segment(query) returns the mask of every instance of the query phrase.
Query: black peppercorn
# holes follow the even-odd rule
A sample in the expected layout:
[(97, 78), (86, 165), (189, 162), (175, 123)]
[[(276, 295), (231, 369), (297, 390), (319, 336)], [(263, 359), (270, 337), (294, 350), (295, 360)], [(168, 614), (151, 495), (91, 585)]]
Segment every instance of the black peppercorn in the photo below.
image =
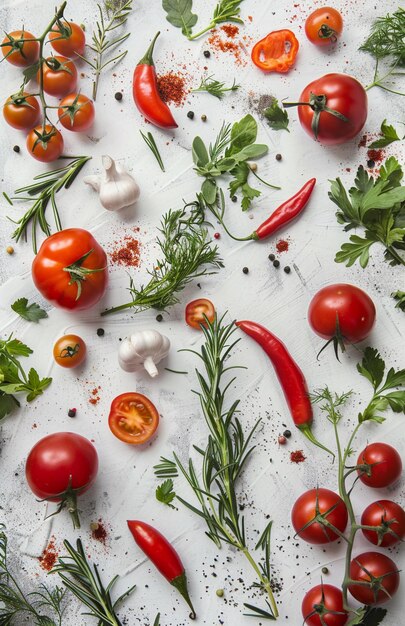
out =
[(248, 267), (243, 267), (243, 270), (242, 270), (244, 274), (248, 274), (249, 270)]
[(276, 260), (273, 261), (273, 265), (276, 269), (277, 268), (280, 266), (280, 261), (276, 259)]
[(160, 314), (159, 313), (156, 317), (156, 321), (158, 322), (162, 322), (163, 318), (164, 317)]
[(13, 151), (17, 153), (21, 152), (20, 151), (20, 147), (17, 145), (16, 144), (13, 148)]
[(234, 194), (231, 198), (232, 202), (237, 202), (237, 196), (235, 195)]
[(193, 119), (194, 117), (194, 112), (192, 111), (188, 111), (187, 116), (189, 119)]
[(117, 101), (121, 101), (123, 97), (123, 94), (120, 92), (116, 92), (114, 96)]
[(290, 438), (291, 436), (291, 431), (287, 429), (287, 430), (284, 431), (283, 434), (286, 438)]
[(375, 161), (371, 159), (367, 161), (367, 167), (370, 168), (370, 169), (375, 167)]
[(289, 274), (291, 272), (291, 268), (289, 266), (285, 266), (284, 268), (284, 272), (287, 274)]
[(68, 414), (68, 416), (72, 418), (76, 416), (76, 408), (71, 408), (73, 409), (69, 409)]
[(212, 55), (211, 54), (209, 50), (205, 50), (203, 53), (206, 58), (208, 58)]
[(274, 261), (275, 259), (275, 255), (271, 253), (271, 254), (268, 255), (268, 259), (271, 261)]
[(102, 328), (98, 328), (96, 332), (99, 337), (103, 336), (105, 333), (104, 329)]
[(282, 159), (282, 155), (278, 153), (275, 157), (277, 161), (281, 161)]

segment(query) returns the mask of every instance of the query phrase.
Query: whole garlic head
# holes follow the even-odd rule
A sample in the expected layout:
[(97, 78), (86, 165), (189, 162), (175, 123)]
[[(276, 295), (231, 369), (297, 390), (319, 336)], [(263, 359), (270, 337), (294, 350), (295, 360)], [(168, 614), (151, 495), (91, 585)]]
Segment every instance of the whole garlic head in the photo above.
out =
[(111, 157), (104, 155), (102, 158), (102, 163), (105, 171), (104, 176), (100, 175), (87, 176), (83, 180), (99, 193), (99, 199), (104, 208), (111, 211), (116, 211), (132, 204), (136, 202), (140, 195), (140, 188), (132, 176), (123, 168), (115, 163)]
[(168, 353), (170, 349), (170, 342), (168, 338), (155, 330), (142, 330), (134, 333), (122, 341), (119, 348), (118, 359), (120, 365), (122, 369), (128, 372), (132, 372), (144, 367), (151, 377), (155, 377), (159, 374), (156, 366)]

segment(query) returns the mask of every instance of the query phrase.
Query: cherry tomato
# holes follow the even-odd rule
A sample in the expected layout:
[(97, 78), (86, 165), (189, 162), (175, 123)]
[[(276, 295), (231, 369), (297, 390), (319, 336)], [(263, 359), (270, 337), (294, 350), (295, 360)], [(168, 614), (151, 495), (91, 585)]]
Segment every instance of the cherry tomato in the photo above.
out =
[(375, 323), (376, 312), (374, 304), (370, 297), (363, 291), (354, 285), (346, 284), (332, 284), (323, 288), (315, 294), (309, 306), (308, 317), (310, 325), (314, 332), (322, 338), (330, 340), (334, 338), (350, 343), (357, 343), (368, 337)]
[(82, 364), (86, 356), (86, 345), (82, 338), (77, 335), (72, 334), (70, 335), (65, 335), (57, 340), (55, 344), (54, 343), (53, 354), (54, 358), (57, 364), (65, 368), (73, 368)]
[[(73, 61), (63, 56), (55, 56), (53, 57), (48, 57), (43, 64), (43, 88), (46, 93), (52, 96), (59, 97), (63, 97), (75, 90), (77, 83), (77, 70)], [(40, 82), (40, 72), (38, 71), (36, 79), (39, 84)]]
[(59, 158), (63, 151), (64, 145), (62, 134), (54, 127), (49, 124), (45, 126), (45, 134), (44, 134), (42, 125), (38, 125), (29, 132), (27, 136), (26, 143), (27, 149), (31, 156), (37, 160), (43, 162), (51, 162)]
[(405, 538), (405, 512), (403, 508), (395, 502), (388, 500), (379, 500), (369, 505), (364, 511), (361, 518), (361, 525), (379, 527), (375, 530), (361, 529), (367, 540), (376, 545), (383, 547), (387, 547), (392, 546)]
[(79, 310), (89, 308), (98, 302), (106, 290), (108, 275), (106, 254), (91, 233), (83, 229), (73, 228), (57, 232), (49, 237), (42, 243), (41, 247), (32, 264), (32, 277), (37, 288), (46, 299), (55, 305), (63, 308)]
[(324, 544), (332, 542), (339, 538), (339, 535), (321, 522), (321, 516), (323, 513), (323, 519), (333, 526), (342, 533), (346, 527), (348, 519), (347, 509), (345, 504), (338, 494), (330, 490), (323, 488), (315, 488), (303, 493), (296, 501), (291, 512), (292, 523), (297, 535), (302, 539), (313, 544)]
[(215, 310), (214, 306), (210, 300), (204, 298), (200, 298), (192, 301), (187, 304), (185, 311), (185, 320), (188, 325), (196, 329), (200, 330), (202, 325), (206, 327), (207, 325), (206, 317), (211, 324), (215, 318)]
[(150, 400), (144, 395), (137, 393), (128, 392), (118, 396), (112, 401), (109, 417), (109, 426), (113, 434), (123, 442), (137, 445), (145, 443), (150, 440), (157, 428), (159, 423), (159, 415), (156, 408)]
[(348, 613), (344, 610), (343, 603), (343, 595), (341, 589), (328, 584), (322, 584), (314, 587), (307, 592), (302, 603), (302, 614), (304, 619), (304, 623), (308, 626), (344, 626), (348, 618)]
[(316, 10), (309, 15), (305, 23), (305, 33), (310, 42), (318, 46), (328, 46), (335, 43), (342, 33), (343, 27), (343, 21), (341, 15), (336, 9), (329, 7), (324, 7)]
[(94, 121), (95, 113), (94, 103), (87, 97), (84, 95), (72, 93), (61, 100), (58, 110), (58, 116), (61, 123), (66, 129), (77, 132), (81, 132), (90, 128)]
[[(311, 137), (326, 145), (337, 145), (348, 141), (357, 135), (363, 127), (367, 118), (367, 95), (362, 85), (354, 78), (345, 74), (332, 73), (315, 80), (307, 85), (299, 98), (299, 102), (310, 103), (311, 106), (305, 105), (298, 105), (298, 113), (301, 125)], [(314, 122), (314, 116), (319, 114), (318, 123)], [(325, 106), (332, 111), (325, 110)]]
[(26, 92), (11, 95), (6, 101), (3, 108), (3, 116), (7, 123), (14, 128), (20, 130), (28, 130), (33, 128), (40, 120), (41, 114), (39, 103), (35, 97)]
[[(35, 40), (35, 36), (27, 31), (19, 30), (6, 34), (6, 35), (2, 42), (2, 47), (1, 47), (3, 55), (9, 63), (19, 67), (29, 67), (38, 61), (39, 57), (39, 42)], [(19, 42), (18, 40), (24, 40)]]
[(49, 34), (49, 38), (52, 48), (58, 53), (67, 57), (72, 57), (76, 55), (84, 55), (85, 47), (85, 34), (82, 28), (76, 23), (64, 21), (66, 22), (54, 25)]
[(354, 581), (360, 581), (369, 583), (369, 585), (362, 585), (350, 584), (348, 588), (352, 596), (358, 601), (367, 605), (383, 604), (391, 599), (398, 589), (400, 578), (396, 564), (388, 557), (382, 553), (374, 552), (367, 552), (359, 555), (351, 561), (349, 576)]
[(402, 463), (400, 455), (395, 448), (385, 443), (371, 443), (360, 454), (357, 460), (357, 466), (365, 466), (357, 470), (360, 480), (369, 487), (378, 488), (386, 487), (397, 481), (401, 474), (402, 470)]

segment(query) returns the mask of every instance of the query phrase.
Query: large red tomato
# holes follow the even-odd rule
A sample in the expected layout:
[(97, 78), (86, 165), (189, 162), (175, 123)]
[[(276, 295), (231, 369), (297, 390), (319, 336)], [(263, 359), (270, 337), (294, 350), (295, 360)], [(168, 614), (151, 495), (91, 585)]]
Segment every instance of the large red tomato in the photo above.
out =
[(296, 533), (299, 537), (310, 543), (317, 544), (325, 544), (336, 540), (340, 537), (336, 532), (325, 524), (326, 522), (333, 526), (342, 533), (346, 527), (348, 519), (347, 509), (345, 504), (338, 494), (330, 490), (323, 488), (316, 488), (308, 491), (303, 494), (296, 500), (291, 513), (292, 523)]
[(394, 545), (405, 538), (405, 512), (403, 508), (395, 502), (388, 500), (379, 500), (369, 505), (364, 511), (361, 518), (361, 526), (376, 527), (375, 531), (369, 528), (362, 528), (363, 534), (372, 544), (387, 547)]
[(306, 132), (321, 143), (327, 145), (334, 145), (347, 142), (358, 134), (366, 122), (368, 109), (366, 92), (362, 85), (354, 78), (345, 74), (332, 73), (324, 76), (308, 84), (303, 91), (299, 99), (300, 104), (298, 113), (301, 124)]
[(382, 553), (374, 552), (367, 552), (359, 555), (351, 561), (349, 575), (351, 580), (369, 584), (350, 584), (348, 588), (352, 596), (358, 601), (367, 605), (383, 604), (391, 599), (398, 589), (400, 578), (397, 566), (391, 559)]
[(382, 488), (390, 485), (397, 481), (401, 474), (402, 470), (402, 461), (400, 456), (396, 449), (386, 443), (376, 442), (368, 445), (360, 454), (357, 460), (357, 465), (361, 467), (357, 470), (360, 480), (369, 487), (376, 488)]
[(348, 613), (344, 610), (343, 603), (343, 595), (341, 589), (331, 585), (326, 584), (322, 584), (314, 587), (308, 591), (303, 600), (302, 605), (302, 614), (304, 619), (304, 623), (308, 626), (344, 626), (348, 618)]
[(56, 233), (45, 240), (32, 264), (32, 275), (35, 285), (45, 298), (56, 306), (64, 308), (77, 310), (86, 309), (98, 302), (103, 295), (107, 285), (108, 275), (106, 254), (91, 233), (83, 229), (71, 228)]

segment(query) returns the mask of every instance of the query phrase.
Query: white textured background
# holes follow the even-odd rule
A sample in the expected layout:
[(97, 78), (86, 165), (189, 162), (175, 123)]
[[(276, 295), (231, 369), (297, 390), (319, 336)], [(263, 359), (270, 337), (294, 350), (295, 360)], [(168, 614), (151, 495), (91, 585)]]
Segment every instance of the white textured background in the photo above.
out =
[[(140, 518), (159, 528), (175, 544), (187, 569), (191, 593), (201, 625), (255, 623), (242, 615), (243, 602), (259, 603), (248, 586), (255, 580), (245, 561), (225, 547), (220, 553), (205, 535), (200, 521), (186, 510), (172, 511), (154, 499), (156, 480), (151, 466), (174, 450), (186, 461), (194, 444), (203, 444), (208, 433), (191, 389), (196, 387), (193, 357), (175, 350), (198, 345), (201, 336), (183, 322), (184, 305), (191, 299), (203, 295), (213, 300), (219, 312), (229, 311), (229, 318), (253, 319), (264, 324), (286, 342), (305, 373), (310, 389), (326, 385), (339, 392), (355, 387), (357, 394), (348, 406), (343, 425), (349, 433), (359, 407), (369, 401), (370, 388), (354, 371), (359, 354), (350, 348), (339, 365), (330, 352), (315, 360), (321, 341), (311, 331), (305, 318), (311, 296), (325, 284), (350, 281), (366, 290), (375, 302), (378, 320), (369, 342), (380, 350), (389, 366), (403, 367), (404, 314), (394, 307), (390, 292), (403, 287), (403, 269), (385, 265), (377, 246), (367, 271), (335, 264), (333, 255), (347, 237), (334, 218), (334, 207), (327, 197), (328, 179), (339, 177), (349, 186), (359, 164), (367, 165), (366, 149), (357, 147), (360, 136), (350, 144), (328, 149), (312, 141), (301, 129), (295, 111), (290, 111), (290, 133), (272, 131), (259, 119), (259, 141), (269, 144), (269, 155), (259, 161), (259, 175), (283, 187), (275, 192), (264, 187), (250, 214), (242, 214), (238, 204), (228, 203), (228, 223), (234, 232), (247, 233), (313, 175), (319, 180), (305, 214), (285, 232), (291, 239), (289, 251), (280, 255), (281, 264), (295, 265), (290, 276), (274, 268), (266, 256), (275, 250), (275, 239), (262, 244), (237, 244), (223, 235), (218, 243), (226, 266), (218, 275), (201, 281), (201, 291), (194, 284), (181, 295), (181, 301), (159, 326), (154, 311), (99, 319), (99, 310), (128, 300), (126, 268), (111, 266), (109, 290), (101, 304), (91, 311), (71, 314), (48, 308), (32, 285), (30, 267), (33, 255), (30, 243), (19, 243), (12, 258), (5, 253), (14, 226), (5, 217), (22, 215), (23, 205), (12, 208), (0, 200), (0, 321), (2, 337), (12, 332), (35, 350), (29, 361), (43, 376), (52, 375), (53, 383), (41, 398), (5, 419), (1, 428), (0, 471), (0, 520), (6, 523), (14, 562), (25, 588), (46, 578), (37, 559), (52, 533), (63, 553), (62, 539), (76, 540), (67, 513), (44, 523), (46, 505), (37, 503), (24, 479), (24, 463), (29, 450), (41, 437), (56, 431), (73, 430), (94, 440), (101, 461), (97, 484), (80, 500), (82, 525), (80, 533), (89, 554), (99, 566), (106, 582), (116, 573), (123, 574), (116, 591), (136, 583), (138, 587), (119, 612), (131, 624), (150, 624), (159, 610), (162, 626), (188, 624), (188, 608), (139, 551), (127, 529), (126, 518)], [(165, 21), (160, 0), (136, 0), (128, 24), (132, 33), (125, 62), (102, 77), (97, 101), (97, 122), (88, 137), (65, 132), (65, 154), (90, 154), (94, 157), (70, 191), (57, 195), (63, 227), (81, 226), (90, 229), (106, 249), (136, 226), (141, 227), (141, 267), (130, 272), (138, 284), (157, 255), (154, 240), (161, 215), (170, 208), (181, 208), (183, 199), (191, 202), (201, 183), (193, 172), (190, 145), (196, 133), (208, 141), (214, 139), (222, 121), (235, 122), (249, 111), (249, 96), (268, 94), (296, 99), (307, 82), (330, 71), (353, 73), (364, 85), (372, 81), (373, 59), (357, 50), (377, 16), (397, 9), (397, 2), (334, 0), (345, 21), (344, 37), (334, 50), (324, 51), (310, 45), (302, 31), (306, 15), (323, 2), (247, 0), (242, 4), (242, 33), (256, 41), (272, 30), (290, 27), (302, 43), (296, 65), (288, 75), (263, 75), (245, 56), (246, 64), (239, 68), (231, 55), (213, 52), (209, 60), (201, 53), (208, 48), (205, 37), (191, 43)], [(234, 353), (234, 363), (245, 365), (228, 399), (241, 398), (241, 421), (248, 430), (260, 416), (264, 421), (254, 441), (257, 447), (239, 485), (252, 547), (269, 514), (274, 521), (272, 545), (275, 576), (284, 587), (278, 597), (281, 624), (302, 624), (300, 605), (305, 591), (320, 581), (321, 566), (329, 565), (331, 573), (325, 580), (339, 585), (343, 571), (344, 546), (316, 547), (291, 539), (290, 509), (301, 492), (318, 484), (336, 490), (336, 470), (321, 451), (313, 448), (293, 427), (281, 391), (267, 358), (251, 340), (243, 338)], [(197, 88), (204, 66), (220, 80), (239, 82), (242, 89), (220, 102), (207, 94), (190, 95), (182, 109), (171, 108), (180, 127), (173, 133), (164, 133), (145, 124), (132, 102), (132, 70), (158, 29), (163, 32), (156, 45), (155, 58), (158, 74), (185, 69), (191, 85)], [(131, 390), (147, 394), (163, 416), (156, 439), (144, 450), (129, 447), (114, 438), (106, 425), (110, 402), (118, 393)], [(170, 337), (173, 347), (165, 365), (190, 372), (186, 378), (163, 371), (157, 379), (121, 372), (116, 363), (118, 340), (133, 329), (156, 328)], [(134, 210), (120, 215), (103, 211), (95, 193), (81, 182), (84, 175), (100, 169), (102, 154), (109, 154), (127, 167), (141, 184), (142, 196)], [(10, 194), (46, 167), (26, 155), (23, 135), (0, 122), (1, 190)], [(0, 23), (6, 32), (22, 26), (38, 34), (52, 16), (55, 0), (0, 0)], [(76, 332), (86, 340), (89, 357), (81, 369), (68, 371), (57, 367), (51, 358), (53, 342), (66, 332)], [(369, 116), (364, 130), (376, 134), (384, 117), (396, 126), (403, 117), (402, 98), (373, 88), (369, 95)], [(404, 454), (403, 416), (389, 414), (384, 426), (366, 425), (358, 438), (358, 450), (366, 441), (381, 440), (392, 443)], [(10, 304), (23, 295), (47, 308), (50, 317), (36, 325), (21, 320), (10, 310)], [(96, 2), (70, 0), (65, 16), (85, 25), (89, 37), (94, 21)], [(19, 87), (18, 70), (5, 63), (0, 66), (2, 99)], [(138, 129), (152, 130), (167, 168), (163, 174), (139, 134)], [(404, 611), (403, 592), (398, 593), (383, 624), (398, 626)], [(83, 608), (70, 599), (64, 625), (79, 626), (95, 621), (79, 616)], [(106, 547), (92, 539), (88, 525), (101, 517), (109, 529)], [(359, 516), (365, 505), (384, 495), (358, 486), (354, 498)], [(331, 427), (315, 408), (315, 433), (332, 446)], [(194, 0), (202, 26), (210, 17), (215, 1)], [(301, 448), (308, 459), (300, 465), (290, 463), (289, 452)], [(278, 447), (277, 436), (288, 426), (293, 436), (286, 447)], [(386, 495), (404, 504), (403, 481)], [(99, 405), (88, 404), (91, 388), (101, 385)], [(91, 95), (90, 76), (81, 81), (82, 92)], [(176, 490), (183, 496), (191, 495), (181, 479)], [(372, 548), (359, 538), (354, 553)], [(75, 421), (66, 416), (71, 405), (79, 409)], [(398, 142), (386, 151), (401, 158)], [(123, 102), (114, 100), (116, 90), (123, 90)], [(107, 331), (102, 339), (95, 334), (100, 325)], [(19, 155), (11, 150), (16, 142), (23, 148)], [(193, 122), (185, 116), (191, 108), (196, 114)], [(214, 594), (219, 587), (226, 591), (223, 599)], [(394, 558), (401, 568), (401, 558), (394, 549)], [(209, 119), (204, 125), (199, 118), (204, 112)], [(284, 156), (280, 163), (274, 159), (278, 151)], [(249, 275), (240, 271), (247, 264)]]

